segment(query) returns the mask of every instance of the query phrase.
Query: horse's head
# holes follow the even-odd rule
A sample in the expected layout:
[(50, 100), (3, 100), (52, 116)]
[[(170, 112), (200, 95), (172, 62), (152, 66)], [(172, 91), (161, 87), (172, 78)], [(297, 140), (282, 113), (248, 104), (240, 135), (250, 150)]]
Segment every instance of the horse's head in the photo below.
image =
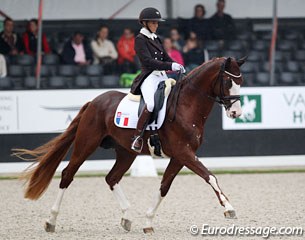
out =
[(237, 60), (229, 57), (222, 63), (221, 68), (214, 87), (214, 94), (216, 97), (216, 101), (225, 107), (227, 116), (231, 118), (235, 118), (239, 117), (242, 113), (241, 105), (240, 100), (240, 87), (243, 81), (243, 79), (240, 70), (240, 66), (245, 62), (245, 58)]

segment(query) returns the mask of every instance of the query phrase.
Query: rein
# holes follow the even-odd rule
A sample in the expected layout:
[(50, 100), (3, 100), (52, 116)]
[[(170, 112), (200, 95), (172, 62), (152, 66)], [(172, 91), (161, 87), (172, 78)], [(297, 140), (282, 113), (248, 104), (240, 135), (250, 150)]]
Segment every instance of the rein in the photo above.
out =
[[(226, 110), (230, 109), (235, 102), (240, 101), (240, 95), (237, 95), (225, 96), (224, 91), (224, 81), (223, 75), (226, 74), (230, 76), (230, 77), (239, 78), (242, 76), (241, 74), (237, 75), (234, 74), (225, 70), (225, 65), (227, 60), (223, 63), (222, 64), (217, 79), (214, 84), (213, 89), (214, 89), (216, 85), (220, 80), (220, 95), (215, 97), (211, 95), (200, 90), (192, 83), (191, 78), (179, 72), (177, 83), (174, 89), (175, 89), (171, 102), (171, 105), (173, 102), (174, 108), (174, 113), (173, 118), (168, 121), (172, 122), (175, 120), (178, 102), (180, 94), (181, 88), (186, 79), (189, 78), (189, 81), (187, 81), (189, 87), (200, 95), (206, 98), (223, 106), (224, 106), (225, 110)], [(193, 75), (197, 76), (201, 71), (201, 69), (200, 69)]]

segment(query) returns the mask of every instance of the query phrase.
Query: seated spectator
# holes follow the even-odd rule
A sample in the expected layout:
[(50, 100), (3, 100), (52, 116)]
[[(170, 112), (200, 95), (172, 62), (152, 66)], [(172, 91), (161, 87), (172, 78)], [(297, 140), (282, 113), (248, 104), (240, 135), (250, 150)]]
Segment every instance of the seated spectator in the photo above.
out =
[(105, 65), (105, 66), (104, 70), (109, 71), (107, 74), (109, 73), (110, 74), (114, 72), (116, 67), (115, 62), (118, 56), (117, 52), (114, 45), (112, 41), (108, 40), (108, 38), (109, 30), (107, 26), (102, 26), (98, 32), (96, 38), (96, 39), (91, 42), (91, 46), (93, 51), (94, 59), (94, 64), (101, 64)]
[(197, 37), (199, 42), (206, 41), (204, 40), (210, 39), (210, 32), (209, 19), (208, 21), (205, 17), (206, 10), (205, 12), (205, 7), (201, 4), (197, 4), (194, 9), (194, 17), (190, 19), (188, 28), (189, 32), (193, 32), (196, 33)]
[(135, 39), (133, 31), (129, 28), (125, 28), (123, 34), (120, 38), (117, 44), (118, 54), (118, 64), (122, 73), (135, 73), (137, 69), (136, 64), (135, 58), (136, 54), (134, 49), (134, 45)]
[(5, 77), (7, 76), (7, 72), (6, 61), (5, 57), (1, 54), (0, 55), (0, 78)]
[(218, 0), (217, 5), (216, 3), (217, 8), (217, 12), (212, 16), (210, 20), (211, 30), (211, 38), (217, 40), (223, 40), (234, 39), (235, 37), (235, 26), (234, 22), (232, 18), (229, 14), (224, 13), (225, 4), (225, 0)]
[(180, 52), (177, 50), (173, 44), (172, 40), (170, 38), (166, 38), (163, 40), (163, 44), (164, 48), (173, 61), (178, 63), (182, 65), (184, 65), (184, 61), (182, 56)]
[(195, 33), (191, 33), (189, 38), (188, 38), (184, 47), (183, 48), (183, 55), (186, 68), (187, 71), (189, 71), (198, 66), (202, 64), (203, 62), (208, 60), (208, 54), (207, 50), (200, 47)]
[[(23, 42), (25, 50), (25, 53), (31, 55), (35, 55), (37, 52), (38, 31), (38, 23), (37, 19), (31, 19), (28, 24), (27, 26), (27, 30), (23, 35)], [(42, 52), (46, 54), (51, 53), (51, 49), (50, 48), (45, 34), (43, 32), (42, 34)]]
[(0, 34), (0, 53), (6, 55), (15, 55), (23, 53), (24, 48), (23, 45), (21, 37), (14, 32), (14, 23), (12, 19), (7, 17), (4, 21), (4, 29)]
[(185, 41), (182, 38), (177, 28), (172, 28), (170, 31), (170, 37), (174, 46), (177, 50), (182, 51), (183, 46), (185, 45)]
[(79, 32), (75, 32), (71, 40), (68, 41), (65, 45), (61, 55), (63, 63), (65, 64), (82, 65), (87, 65), (91, 63), (93, 59), (92, 56), (92, 52), (90, 47), (85, 43), (83, 34)]

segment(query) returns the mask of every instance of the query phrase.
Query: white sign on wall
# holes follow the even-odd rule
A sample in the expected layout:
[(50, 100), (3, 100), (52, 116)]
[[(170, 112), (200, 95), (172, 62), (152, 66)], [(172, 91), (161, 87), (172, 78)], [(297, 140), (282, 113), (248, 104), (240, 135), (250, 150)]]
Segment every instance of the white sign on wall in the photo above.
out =
[(290, 129), (305, 128), (305, 87), (264, 87), (259, 88), (241, 88), (241, 101), (243, 113), (239, 119), (228, 119), (223, 109), (222, 117), (224, 130), (240, 130), (263, 129)]
[[(102, 90), (64, 90), (18, 91), (0, 91), (0, 134), (38, 133), (48, 133), (61, 132), (66, 129), (77, 114), (81, 107), (87, 102), (92, 100), (97, 96), (107, 91), (104, 89)], [(121, 91), (127, 91), (125, 88)]]

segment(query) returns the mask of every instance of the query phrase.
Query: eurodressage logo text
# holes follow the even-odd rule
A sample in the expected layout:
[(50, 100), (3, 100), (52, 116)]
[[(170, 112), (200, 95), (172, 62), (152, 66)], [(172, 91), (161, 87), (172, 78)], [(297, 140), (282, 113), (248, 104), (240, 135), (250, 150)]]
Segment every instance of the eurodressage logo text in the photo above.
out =
[(262, 121), (262, 116), (261, 99), (261, 95), (242, 95), (241, 98), (242, 114), (240, 118), (235, 119), (235, 123), (261, 123)]

